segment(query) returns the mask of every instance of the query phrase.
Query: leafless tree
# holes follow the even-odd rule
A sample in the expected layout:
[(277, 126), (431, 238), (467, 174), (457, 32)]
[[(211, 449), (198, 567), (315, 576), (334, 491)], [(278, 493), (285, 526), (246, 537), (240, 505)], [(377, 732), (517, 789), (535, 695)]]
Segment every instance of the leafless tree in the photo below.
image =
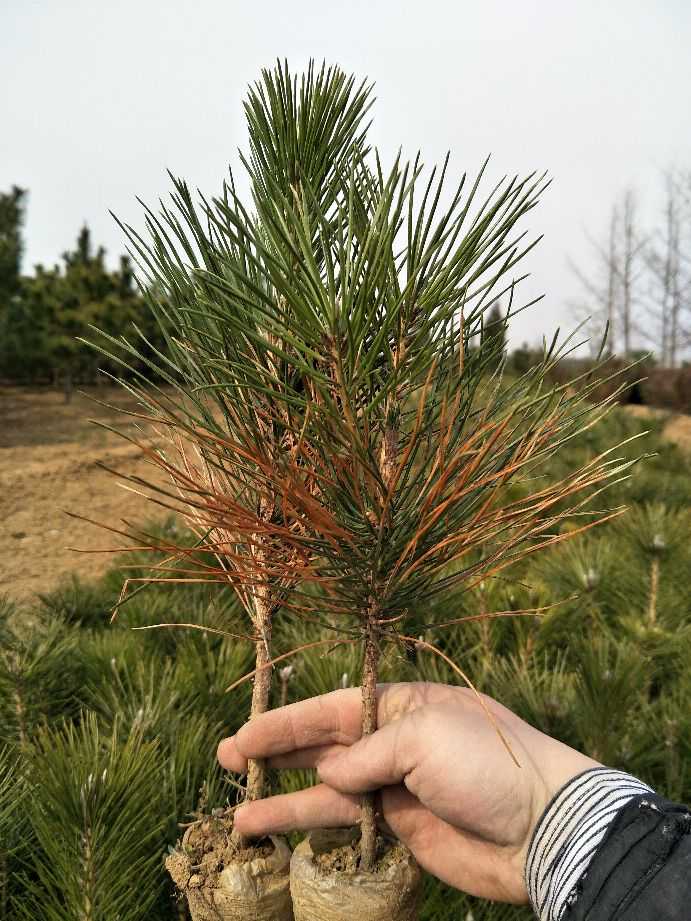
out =
[(642, 295), (641, 285), (643, 269), (642, 256), (646, 241), (638, 226), (636, 198), (633, 190), (628, 190), (612, 208), (609, 217), (607, 237), (603, 242), (589, 234), (588, 238), (596, 258), (596, 269), (592, 274), (571, 263), (571, 268), (583, 287), (585, 296), (576, 307), (577, 313), (590, 319), (591, 331), (600, 337), (607, 324), (609, 352), (614, 353), (619, 350), (626, 356), (631, 355), (634, 348), (633, 335), (636, 330), (635, 312)]
[(571, 266), (583, 289), (583, 298), (572, 308), (579, 317), (589, 316), (592, 333), (599, 337), (608, 323), (609, 329), (609, 350), (630, 358), (641, 346), (653, 350), (662, 364), (673, 368), (679, 365), (691, 348), (691, 171), (665, 170), (665, 190), (661, 221), (651, 231), (643, 232), (639, 218), (636, 193), (629, 188), (611, 208), (606, 237), (599, 239), (588, 235), (595, 257), (594, 268), (587, 271), (579, 266)]
[(622, 244), (621, 255), (617, 269), (620, 275), (620, 310), (623, 344), (623, 354), (627, 357), (631, 356), (633, 351), (633, 332), (639, 330), (635, 314), (642, 301), (641, 289), (645, 271), (644, 255), (646, 244), (646, 238), (639, 230), (637, 223), (637, 204), (635, 192), (630, 189), (623, 195), (621, 236)]
[(683, 173), (668, 168), (664, 173), (665, 195), (661, 226), (651, 233), (645, 255), (646, 264), (649, 277), (649, 302), (646, 313), (653, 323), (651, 344), (655, 347), (662, 364), (673, 368), (677, 367), (691, 339), (691, 193), (691, 181), (687, 193), (684, 187), (687, 180)]
[(578, 319), (586, 324), (591, 335), (591, 343), (601, 340), (607, 329), (607, 345), (610, 353), (616, 352), (618, 328), (616, 306), (618, 290), (618, 263), (617, 242), (619, 222), (619, 213), (615, 204), (610, 213), (608, 237), (604, 243), (589, 234), (588, 239), (595, 257), (595, 269), (586, 272), (570, 260), (569, 266), (581, 284), (583, 291), (581, 298), (577, 301), (572, 301), (570, 305), (572, 311)]

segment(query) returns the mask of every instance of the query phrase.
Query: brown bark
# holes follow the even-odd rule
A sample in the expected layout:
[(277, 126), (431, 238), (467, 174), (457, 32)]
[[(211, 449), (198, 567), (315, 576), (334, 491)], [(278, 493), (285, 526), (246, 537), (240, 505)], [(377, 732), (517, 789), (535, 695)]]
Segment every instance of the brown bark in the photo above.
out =
[[(272, 623), (268, 604), (258, 604), (256, 608), (256, 625), (260, 634), (255, 644), (256, 654), (255, 666), (257, 670), (254, 680), (250, 715), (250, 719), (265, 713), (269, 708), (272, 670), (269, 664)], [(249, 759), (248, 764), (245, 798), (245, 802), (251, 802), (264, 798), (266, 783), (266, 759)], [(244, 838), (234, 829), (232, 833), (232, 842), (239, 849), (247, 845)]]
[(381, 472), (383, 481), (387, 489), (390, 487), (395, 471), (399, 440), (399, 432), (397, 426), (387, 426), (384, 433), (381, 455)]
[[(250, 720), (264, 713), (269, 709), (272, 673), (270, 664), (271, 658), (272, 618), (271, 591), (267, 582), (261, 582), (254, 589), (254, 613), (253, 622), (256, 633), (255, 652), (255, 666), (257, 670), (254, 680), (250, 714)], [(265, 794), (267, 772), (265, 759), (250, 759), (248, 763), (245, 802), (260, 800)], [(260, 580), (264, 579), (263, 570), (265, 548), (261, 545), (261, 537), (255, 536), (256, 544), (254, 555)], [(231, 842), (239, 848), (247, 845), (242, 836), (233, 829)], [(269, 512), (265, 509), (265, 515), (269, 518)]]
[[(367, 628), (365, 643), (362, 688), (362, 737), (375, 733), (377, 726), (377, 704), (376, 693), (379, 657), (380, 651), (376, 625), (370, 612)], [(374, 868), (376, 860), (376, 809), (374, 793), (364, 793), (361, 798), (361, 869), (366, 872), (371, 872)]]
[[(380, 653), (378, 624), (379, 604), (375, 589), (370, 600), (366, 624), (362, 682), (362, 737), (375, 733), (377, 727), (377, 704), (376, 693)], [(385, 491), (382, 501), (382, 524), (385, 529), (390, 526), (392, 512), (389, 494), (395, 477), (400, 435), (398, 426), (399, 394), (395, 393), (387, 402), (385, 413), (386, 423), (380, 450), (380, 471)], [(361, 801), (361, 869), (366, 872), (373, 871), (376, 861), (376, 793), (363, 793)], [(394, 353), (394, 369), (398, 367), (405, 351), (402, 346)]]
[[(250, 720), (268, 711), (272, 672), (270, 664), (271, 622), (270, 614), (264, 605), (264, 610), (257, 617), (260, 633), (260, 637), (256, 643), (256, 668), (259, 669), (254, 680)], [(248, 802), (261, 799), (265, 793), (266, 774), (266, 764), (264, 759), (251, 759), (248, 765), (246, 800)]]

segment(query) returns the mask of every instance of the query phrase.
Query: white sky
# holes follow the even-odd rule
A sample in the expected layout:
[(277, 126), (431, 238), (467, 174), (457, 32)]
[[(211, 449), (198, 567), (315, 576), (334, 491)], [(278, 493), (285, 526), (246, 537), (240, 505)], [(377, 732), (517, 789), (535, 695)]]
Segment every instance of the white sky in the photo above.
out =
[(559, 324), (573, 325), (566, 303), (580, 292), (568, 267), (567, 254), (586, 267), (592, 259), (583, 229), (602, 232), (612, 200), (630, 183), (639, 189), (643, 210), (654, 216), (661, 169), (670, 162), (691, 166), (691, 0), (487, 0), (481, 2), (279, 0), (239, 3), (233, 0), (0, 0), (0, 189), (16, 184), (30, 189), (25, 270), (38, 261), (52, 264), (73, 241), (85, 220), (113, 259), (125, 244), (107, 209), (138, 225), (140, 216), (135, 194), (152, 203), (168, 189), (167, 167), (211, 195), (216, 192), (237, 147), (246, 143), (241, 104), (247, 84), (278, 56), (287, 58), (295, 71), (314, 55), (376, 82), (373, 138), (388, 157), (401, 145), (409, 156), (420, 147), (428, 164), (451, 149), (457, 172), (477, 170), (487, 153), (493, 154), (492, 174), (548, 169), (555, 179), (541, 206), (529, 216), (531, 230), (546, 237), (525, 265), (533, 274), (524, 296), (544, 291), (547, 299), (520, 319), (513, 337), (535, 341)]

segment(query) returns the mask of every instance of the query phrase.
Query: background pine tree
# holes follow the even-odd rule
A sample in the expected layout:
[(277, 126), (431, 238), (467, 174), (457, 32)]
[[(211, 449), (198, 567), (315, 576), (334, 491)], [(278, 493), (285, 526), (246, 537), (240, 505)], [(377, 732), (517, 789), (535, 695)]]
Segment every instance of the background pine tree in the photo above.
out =
[[(194, 809), (209, 810), (235, 800), (236, 792), (215, 765), (215, 744), (244, 721), (249, 701), (246, 683), (228, 695), (223, 690), (248, 671), (252, 647), (217, 635), (182, 628), (134, 633), (128, 627), (163, 621), (189, 621), (220, 627), (235, 623), (233, 595), (219, 600), (214, 585), (161, 585), (133, 596), (110, 626), (109, 611), (118, 594), (123, 574), (116, 569), (97, 583), (70, 582), (21, 608), (6, 603), (0, 615), (0, 663), (12, 662), (12, 686), (4, 663), (1, 670), (0, 735), (11, 747), (0, 756), (0, 864), (8, 870), (0, 907), (2, 921), (26, 916), (25, 904), (63, 913), (83, 875), (77, 847), (84, 828), (79, 789), (95, 765), (102, 770), (116, 748), (142, 766), (142, 790), (151, 791), (149, 758), (158, 759), (154, 791), (148, 799), (136, 796), (142, 833), (159, 828), (146, 869), (132, 870), (131, 856), (115, 847), (113, 867), (99, 879), (103, 900), (123, 898), (122, 880), (137, 873), (144, 890), (157, 893), (148, 915), (154, 919), (184, 918), (162, 866), (162, 856)], [(691, 802), (691, 728), (689, 671), (691, 610), (681, 589), (688, 581), (691, 542), (683, 538), (688, 522), (681, 510), (691, 504), (687, 456), (661, 438), (661, 422), (635, 419), (621, 410), (568, 445), (568, 458), (554, 457), (545, 474), (549, 478), (607, 443), (643, 433), (641, 447), (655, 456), (635, 469), (631, 479), (615, 486), (610, 501), (630, 503), (632, 516), (587, 534), (538, 561), (528, 558), (471, 592), (447, 592), (434, 603), (449, 617), (474, 616), (484, 611), (545, 607), (539, 615), (467, 623), (440, 636), (443, 650), (468, 672), (474, 683), (543, 730), (584, 751), (597, 751), (675, 800)], [(295, 670), (289, 686), (290, 701), (335, 689), (345, 672), (348, 684), (357, 684), (357, 659), (351, 647), (331, 648), (307, 650), (292, 660)], [(529, 921), (529, 909), (482, 903), (428, 879), (421, 914), (423, 921)], [(431, 680), (454, 683), (459, 679), (447, 663), (418, 649), (391, 648), (382, 658), (383, 680)], [(650, 538), (670, 524), (680, 537), (660, 559), (658, 633), (649, 634)], [(31, 719), (27, 721), (28, 747), (20, 747), (10, 691), (21, 674)], [(53, 863), (41, 840), (50, 833), (55, 839), (69, 838), (73, 859), (62, 861), (54, 883), (42, 878)], [(278, 654), (306, 641), (305, 624), (289, 618), (279, 622), (274, 642)], [(35, 775), (36, 760), (47, 744), (56, 747), (50, 769), (60, 780), (26, 786)], [(121, 805), (100, 786), (96, 805), (104, 824), (119, 828)], [(296, 789), (315, 780), (308, 772), (284, 772), (271, 778), (276, 791)], [(167, 521), (146, 529), (179, 540), (180, 525)], [(148, 572), (152, 559), (143, 553), (122, 560)], [(67, 735), (59, 725), (62, 718), (74, 727), (89, 723), (79, 734)], [(141, 916), (123, 900), (122, 920)], [(44, 828), (33, 810), (55, 817)], [(419, 610), (421, 629), (430, 611)], [(140, 776), (130, 767), (132, 783)], [(612, 732), (613, 711), (619, 723)], [(656, 508), (646, 506), (656, 495)]]

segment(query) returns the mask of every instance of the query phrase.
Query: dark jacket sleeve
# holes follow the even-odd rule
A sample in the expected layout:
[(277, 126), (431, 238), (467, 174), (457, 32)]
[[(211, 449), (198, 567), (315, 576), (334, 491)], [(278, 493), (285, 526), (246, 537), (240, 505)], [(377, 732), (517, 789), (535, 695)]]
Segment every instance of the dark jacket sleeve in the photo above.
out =
[(654, 794), (634, 796), (616, 816), (594, 855), (588, 869), (578, 884), (563, 915), (563, 921), (691, 921), (691, 813), (687, 807), (670, 802)]

